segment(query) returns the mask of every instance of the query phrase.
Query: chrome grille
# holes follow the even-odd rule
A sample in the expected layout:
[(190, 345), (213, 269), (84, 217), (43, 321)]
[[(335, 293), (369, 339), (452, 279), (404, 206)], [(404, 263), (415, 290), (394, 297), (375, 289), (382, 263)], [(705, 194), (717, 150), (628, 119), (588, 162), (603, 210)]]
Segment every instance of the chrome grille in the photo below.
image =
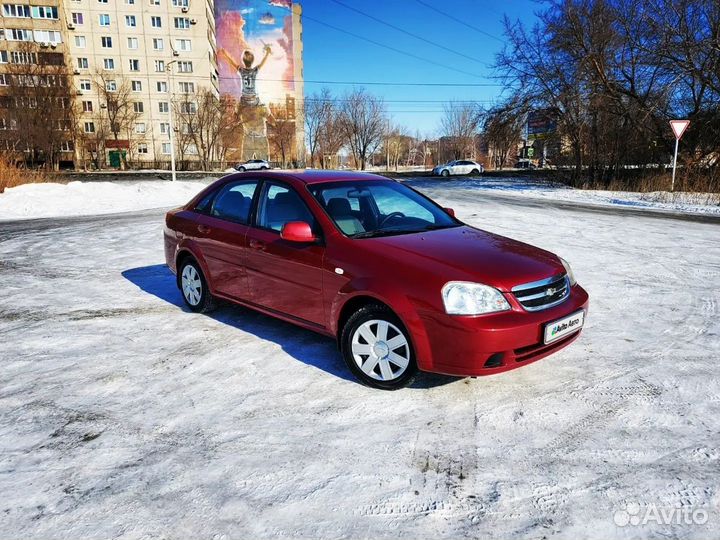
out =
[(569, 280), (566, 274), (561, 275), (512, 287), (512, 292), (520, 304), (528, 311), (537, 311), (549, 308), (559, 304), (566, 300), (569, 294)]

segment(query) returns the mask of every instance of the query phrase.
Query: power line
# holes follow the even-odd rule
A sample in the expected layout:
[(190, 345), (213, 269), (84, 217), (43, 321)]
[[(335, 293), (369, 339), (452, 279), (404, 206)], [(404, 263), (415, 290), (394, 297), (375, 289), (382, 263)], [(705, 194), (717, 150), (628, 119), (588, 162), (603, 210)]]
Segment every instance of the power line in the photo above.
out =
[(504, 43), (504, 40), (487, 32), (467, 23), (461, 19), (447, 13), (427, 3), (422, 0), (416, 0), (416, 2), (444, 16), (445, 17), (465, 26), (481, 34), (503, 43)]
[(463, 53), (427, 39), (383, 20), (379, 18), (364, 12), (354, 7), (350, 6), (339, 0), (330, 0), (335, 3), (344, 7), (374, 21), (414, 38), (444, 50), (480, 64), (486, 67), (490, 67), (487, 63), (478, 59)]
[[(301, 82), (307, 84), (326, 84), (339, 85), (368, 86), (416, 86), (439, 87), (504, 87), (504, 84), (496, 83), (437, 83), (415, 82), (399, 82), (377, 81), (340, 81), (324, 80), (284, 79), (274, 79), (259, 77), (256, 79), (261, 82)], [(225, 80), (234, 80), (239, 81), (239, 77), (231, 76), (220, 76), (219, 78)]]
[(442, 63), (433, 61), (429, 59), (382, 43), (338, 27), (304, 14), (302, 18), (311, 20), (317, 23), (345, 34), (349, 35), (358, 39), (395, 52), (439, 67), (476, 78), (487, 78), (476, 74), (455, 68)]

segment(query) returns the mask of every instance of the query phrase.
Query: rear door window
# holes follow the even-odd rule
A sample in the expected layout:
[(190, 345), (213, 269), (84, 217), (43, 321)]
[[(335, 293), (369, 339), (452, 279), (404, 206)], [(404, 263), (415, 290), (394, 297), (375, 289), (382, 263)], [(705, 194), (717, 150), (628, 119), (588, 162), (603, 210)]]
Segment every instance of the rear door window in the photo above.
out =
[(243, 224), (248, 224), (253, 197), (258, 184), (257, 180), (238, 183), (232, 183), (225, 186), (219, 191), (213, 202), (210, 215), (217, 218)]

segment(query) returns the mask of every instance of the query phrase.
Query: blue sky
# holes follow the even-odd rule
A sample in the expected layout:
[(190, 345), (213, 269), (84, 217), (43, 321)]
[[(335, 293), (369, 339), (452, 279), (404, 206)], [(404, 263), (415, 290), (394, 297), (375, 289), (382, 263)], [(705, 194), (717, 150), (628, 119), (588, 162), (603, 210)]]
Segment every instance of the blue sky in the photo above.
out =
[[(303, 0), (304, 80), (403, 82), (470, 84), (498, 84), (487, 64), (491, 64), (503, 44), (503, 14), (531, 24), (539, 4), (531, 0), (505, 0), (493, 2), (483, 0), (337, 0), (340, 4), (333, 0)], [(437, 130), (443, 103), (430, 101), (476, 100), (488, 103), (498, 98), (503, 90), (500, 86), (453, 87), (409, 86), (367, 86), (366, 89), (385, 98), (393, 120), (411, 131), (431, 135)], [(351, 90), (353, 86), (305, 83), (305, 94), (310, 94), (328, 85), (335, 94)], [(460, 55), (388, 27), (344, 6), (350, 7), (456, 52)], [(329, 26), (341, 29), (419, 57), (413, 58), (347, 34)], [(432, 8), (459, 19), (475, 29), (448, 18)], [(429, 100), (421, 103), (411, 101)]]

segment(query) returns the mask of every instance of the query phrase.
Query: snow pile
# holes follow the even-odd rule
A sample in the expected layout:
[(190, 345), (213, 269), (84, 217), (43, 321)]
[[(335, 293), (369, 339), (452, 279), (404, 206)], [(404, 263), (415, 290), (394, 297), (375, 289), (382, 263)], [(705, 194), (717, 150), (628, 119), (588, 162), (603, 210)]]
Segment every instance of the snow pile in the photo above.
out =
[(75, 181), (64, 184), (59, 183), (27, 184), (7, 189), (0, 197), (0, 220), (106, 214), (180, 205), (184, 204), (206, 186), (207, 182), (195, 181), (191, 182), (183, 181), (174, 182), (158, 180), (157, 181), (87, 182)]

